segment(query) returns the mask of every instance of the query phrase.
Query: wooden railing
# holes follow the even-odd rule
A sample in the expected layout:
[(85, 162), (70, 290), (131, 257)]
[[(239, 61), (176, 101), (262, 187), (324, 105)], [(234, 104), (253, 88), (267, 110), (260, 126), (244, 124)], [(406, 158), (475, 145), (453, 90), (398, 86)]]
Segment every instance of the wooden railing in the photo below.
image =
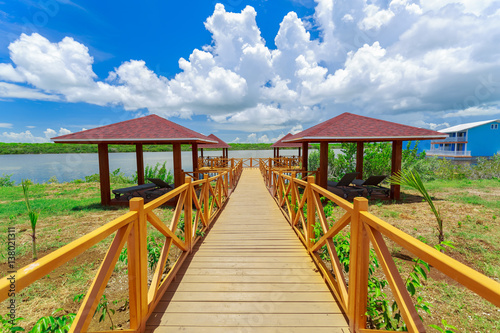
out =
[(189, 172), (181, 171), (184, 176), (191, 176), (194, 180), (203, 179), (204, 176), (208, 174), (209, 178), (224, 172), (227, 172), (227, 178), (228, 179), (224, 178), (224, 182), (228, 182), (229, 188), (234, 188), (241, 174), (244, 165), (242, 161), (234, 161), (234, 167), (230, 168), (215, 168), (211, 170), (200, 170)]
[(272, 165), (277, 168), (286, 168), (290, 169), (299, 167), (301, 162), (300, 157), (289, 157), (267, 158), (233, 158), (211, 157), (198, 157), (198, 168), (201, 169), (201, 168), (220, 169), (227, 168), (235, 165), (240, 162), (244, 163), (243, 164), (243, 168), (258, 168), (260, 164), (263, 160), (268, 166), (270, 161)]
[[(143, 197), (130, 199), (130, 212), (114, 220), (21, 269), (15, 275), (15, 291), (20, 291), (65, 263), (75, 258), (110, 235), (115, 234), (110, 246), (73, 322), (70, 332), (87, 332), (96, 308), (112, 273), (122, 249), (127, 242), (130, 327), (127, 332), (143, 332), (148, 318), (177, 273), (182, 264), (200, 238), (200, 234), (209, 228), (223, 208), (230, 194), (230, 190), (236, 186), (242, 171), (241, 161), (230, 172), (225, 171), (213, 177), (204, 174), (204, 179), (193, 181), (191, 177), (186, 177), (183, 185), (144, 205)], [(166, 237), (157, 266), (149, 285), (148, 281), (147, 222)], [(176, 199), (176, 205), (170, 225), (166, 225), (153, 211), (167, 202)], [(165, 266), (173, 245), (181, 250), (181, 254), (171, 266), (169, 272), (163, 277)], [(11, 283), (5, 276), (0, 282), (0, 302), (7, 299)], [(182, 212), (184, 216), (184, 241), (179, 235), (179, 224)]]
[(284, 168), (275, 167), (269, 168), (269, 165), (273, 163), (272, 159), (261, 159), (259, 163), (259, 168), (264, 179), (265, 184), (268, 188), (272, 188), (274, 179), (272, 175), (276, 172), (281, 174), (290, 176), (294, 171), (296, 178), (301, 179), (306, 179), (310, 176), (314, 177), (316, 184), (318, 180), (319, 169), (311, 171), (298, 170), (292, 169), (288, 170)]
[[(495, 281), (412, 237), (368, 212), (368, 202), (366, 198), (355, 198), (353, 204), (320, 187), (314, 183), (314, 177), (310, 176), (305, 180), (298, 179), (295, 172), (288, 175), (272, 170), (270, 179), (266, 181), (271, 194), (301, 241), (309, 252), (327, 283), (335, 295), (348, 318), (351, 332), (369, 332), (377, 330), (366, 329), (366, 319), (368, 288), (369, 257), (370, 245), (374, 249), (386, 276), (405, 323), (409, 332), (426, 332), (424, 327), (387, 246), (384, 237), (388, 238), (464, 286), (495, 305), (500, 307), (500, 284)], [(333, 237), (350, 225), (351, 232), (348, 283), (334, 245)], [(320, 197), (326, 198), (345, 210), (345, 214), (331, 226), (327, 220)], [(325, 245), (331, 260), (332, 269), (328, 268), (320, 257)], [(321, 234), (318, 242), (314, 229), (317, 222), (320, 224)], [(263, 176), (270, 174), (262, 164)]]

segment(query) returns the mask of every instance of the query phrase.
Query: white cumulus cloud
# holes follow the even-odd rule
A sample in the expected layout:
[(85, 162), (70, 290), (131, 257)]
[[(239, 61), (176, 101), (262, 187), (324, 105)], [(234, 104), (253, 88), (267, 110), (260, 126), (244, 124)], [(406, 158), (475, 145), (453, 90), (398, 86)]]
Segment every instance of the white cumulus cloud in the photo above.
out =
[(167, 117), (176, 116), (187, 118), (196, 115), (206, 115), (215, 126), (259, 134), (246, 140), (269, 140), (299, 123), (308, 126), (346, 111), (381, 117), (398, 116), (409, 124), (420, 119), (427, 124), (442, 123), (436, 117), (455, 118), (455, 122), (464, 117), (490, 115), (494, 111), (485, 106), (500, 103), (500, 13), (498, 1), (446, 0), (339, 1), (315, 0), (315, 13), (309, 17), (300, 17), (293, 11), (283, 17), (273, 42), (264, 40), (256, 20), (257, 11), (249, 5), (240, 12), (228, 12), (222, 4), (215, 5), (213, 14), (205, 20), (205, 27), (212, 36), (212, 43), (193, 50), (188, 57), (179, 59), (179, 71), (173, 78), (167, 78), (157, 74), (142, 59), (124, 59), (120, 66), (109, 70), (107, 78), (98, 78), (93, 69), (94, 59), (87, 46), (71, 37), (66, 37), (59, 41), (50, 41), (40, 34), (22, 35), (9, 45), (10, 62), (0, 63), (0, 98), (4, 100), (13, 98), (121, 106), (126, 110), (147, 110)]

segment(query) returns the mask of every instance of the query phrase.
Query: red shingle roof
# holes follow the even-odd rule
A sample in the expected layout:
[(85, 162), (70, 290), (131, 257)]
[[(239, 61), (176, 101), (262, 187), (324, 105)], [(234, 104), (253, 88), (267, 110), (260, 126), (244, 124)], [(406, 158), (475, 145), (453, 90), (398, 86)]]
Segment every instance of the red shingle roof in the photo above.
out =
[(200, 144), (199, 143), (198, 148), (204, 148), (202, 149), (209, 148), (232, 148), (232, 147), (219, 138), (213, 134), (209, 134), (208, 138), (213, 141), (217, 141), (219, 143), (213, 144)]
[(302, 143), (295, 143), (291, 142), (287, 143), (281, 141), (286, 140), (294, 136), (290, 133), (289, 133), (271, 145), (271, 147), (276, 148), (286, 148), (290, 147), (295, 148), (303, 146), (300, 144)]
[(300, 132), (290, 138), (286, 139), (286, 142), (318, 142), (322, 141), (335, 142), (355, 142), (359, 141), (366, 142), (391, 141), (398, 140), (426, 140), (446, 137), (441, 133), (429, 130), (405, 125), (349, 113), (344, 113), (338, 116)]
[(51, 138), (55, 143), (78, 143), (91, 144), (102, 143), (125, 144), (145, 143), (150, 144), (189, 143), (197, 142), (199, 143), (214, 142), (205, 136), (180, 125), (163, 118), (156, 115), (151, 115), (143, 117), (129, 120), (70, 134), (57, 137)]

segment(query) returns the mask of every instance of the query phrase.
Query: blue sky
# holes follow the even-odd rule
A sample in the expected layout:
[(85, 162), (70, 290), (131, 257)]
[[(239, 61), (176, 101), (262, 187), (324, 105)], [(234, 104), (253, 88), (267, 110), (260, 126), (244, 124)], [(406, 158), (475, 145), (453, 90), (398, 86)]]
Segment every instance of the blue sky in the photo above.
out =
[(425, 128), (438, 129), (462, 123), (500, 118), (500, 1), (446, 0), (339, 1), (327, 0), (308, 0), (158, 1), (0, 0), (0, 142), (48, 142), (50, 137), (154, 113), (207, 135), (213, 133), (229, 142), (272, 142), (289, 132), (295, 133), (346, 111)]

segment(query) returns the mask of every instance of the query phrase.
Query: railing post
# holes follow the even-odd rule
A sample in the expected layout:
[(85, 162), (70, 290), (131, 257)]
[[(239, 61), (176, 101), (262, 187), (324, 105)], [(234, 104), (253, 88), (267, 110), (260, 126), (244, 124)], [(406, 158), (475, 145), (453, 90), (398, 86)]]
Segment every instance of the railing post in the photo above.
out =
[(208, 179), (208, 174), (204, 174), (204, 184), (203, 188), (204, 194), (203, 192), (204, 201), (203, 199), (204, 205), (204, 212), (203, 212), (207, 226), (211, 225), (210, 224), (209, 217), (210, 219), (209, 213), (210, 209), (209, 200), (209, 189), (210, 183)]
[(271, 189), (273, 181), (272, 180), (272, 160), (270, 157), (268, 162), (269, 170), (269, 176), (268, 181), (269, 181), (268, 185)]
[(145, 321), (148, 311), (148, 305), (147, 266), (147, 234), (146, 217), (144, 211), (144, 198), (132, 198), (129, 203), (130, 211), (137, 211), (137, 219), (134, 223), (133, 229), (129, 235), (128, 246), (128, 266), (130, 309), (130, 327), (145, 328)]
[[(229, 182), (230, 172), (226, 172), (226, 176), (224, 177), (224, 181), (225, 191), (226, 189), (225, 193), (230, 193), (228, 192), (229, 190)], [(222, 202), (221, 203), (222, 205)]]
[[(219, 204), (222, 205), (222, 193), (223, 189), (222, 187), (224, 183), (223, 182), (223, 174), (221, 173), (218, 174), (218, 179), (216, 183), (216, 191)], [(218, 207), (219, 209), (222, 207)]]
[(234, 168), (234, 158), (231, 158), (231, 169)]
[(350, 256), (349, 282), (348, 297), (348, 315), (350, 328), (351, 332), (357, 332), (361, 329), (364, 329), (366, 324), (366, 314), (368, 283), (369, 255), (369, 238), (361, 220), (360, 212), (368, 210), (368, 200), (365, 198), (354, 198), (354, 207), (351, 218)]
[(191, 182), (192, 184), (192, 178), (188, 175), (185, 179), (185, 183), (190, 184), (186, 190), (185, 200), (184, 205), (184, 226), (185, 242), (189, 252), (191, 252), (192, 248), (192, 239), (193, 235), (192, 224), (192, 187)]
[(292, 172), (291, 177), (291, 182), (290, 186), (291, 186), (290, 190), (291, 194), (291, 222), (295, 221), (296, 212), (295, 211), (296, 200), (295, 187), (294, 181), (296, 177), (296, 172)]
[(282, 197), (282, 191), (280, 189), (280, 183), (284, 182), (283, 181), (282, 178), (281, 171), (278, 172), (278, 177), (276, 183), (276, 189), (278, 196), (278, 202), (281, 207)]
[(312, 184), (314, 184), (314, 176), (308, 176), (307, 179), (307, 194), (306, 192), (307, 198), (307, 228), (306, 237), (307, 237), (306, 241), (308, 250), (310, 250), (313, 245), (314, 232), (315, 218), (315, 214), (314, 193), (312, 188)]

